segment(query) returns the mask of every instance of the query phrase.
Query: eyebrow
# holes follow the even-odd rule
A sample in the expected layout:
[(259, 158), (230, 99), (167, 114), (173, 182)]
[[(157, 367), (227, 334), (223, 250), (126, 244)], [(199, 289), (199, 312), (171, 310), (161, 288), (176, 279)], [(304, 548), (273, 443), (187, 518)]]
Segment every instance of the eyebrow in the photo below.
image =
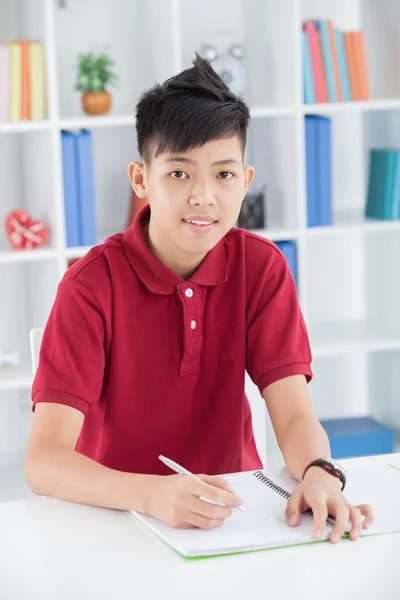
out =
[[(165, 159), (164, 163), (169, 163), (174, 162), (186, 164), (191, 164), (195, 165), (197, 161), (194, 161), (185, 157), (175, 156), (177, 157), (172, 157)], [(225, 159), (213, 162), (211, 166), (221, 166), (229, 164), (239, 164), (241, 163), (237, 160), (232, 158), (227, 158), (229, 159)]]

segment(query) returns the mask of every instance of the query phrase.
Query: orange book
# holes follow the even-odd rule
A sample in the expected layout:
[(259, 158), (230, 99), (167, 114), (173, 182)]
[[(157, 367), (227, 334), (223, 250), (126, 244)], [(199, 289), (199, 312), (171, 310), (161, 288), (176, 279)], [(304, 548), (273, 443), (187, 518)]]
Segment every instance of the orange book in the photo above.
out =
[(365, 50), (364, 38), (364, 34), (361, 30), (354, 33), (354, 40), (353, 42), (356, 59), (357, 78), (359, 89), (360, 100), (366, 100), (370, 99), (369, 82), (368, 83), (367, 64)]
[[(322, 68), (322, 78), (323, 94), (324, 98), (323, 101), (325, 102), (329, 102), (328, 88), (325, 70), (326, 69)], [(323, 66), (324, 65), (323, 58), (322, 44), (319, 32), (317, 32), (317, 54), (319, 63)]]
[(359, 86), (358, 79), (356, 64), (356, 60), (354, 42), (354, 32), (344, 32), (343, 36), (344, 40), (345, 50), (351, 91), (352, 101), (360, 100)]
[(18, 42), (21, 47), (21, 114), (20, 116), (21, 120), (30, 120), (30, 85), (29, 78), (30, 46), (30, 42), (26, 41), (20, 41)]
[(330, 42), (332, 55), (334, 73), (336, 85), (337, 95), (337, 101), (343, 101), (342, 85), (341, 84), (339, 66), (336, 47), (336, 43), (333, 25), (331, 20), (328, 20), (327, 22), (329, 33)]

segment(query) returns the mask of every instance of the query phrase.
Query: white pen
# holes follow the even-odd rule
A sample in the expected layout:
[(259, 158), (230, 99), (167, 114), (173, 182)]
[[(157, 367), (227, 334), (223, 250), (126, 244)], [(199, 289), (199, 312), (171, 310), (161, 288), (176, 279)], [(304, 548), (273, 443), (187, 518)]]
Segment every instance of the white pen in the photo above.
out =
[[(198, 477), (186, 469), (175, 462), (159, 454), (159, 460), (161, 461), (172, 470), (179, 474), (189, 476), (200, 482), (205, 483)], [(199, 498), (202, 500), (214, 504), (221, 506), (225, 506), (224, 504), (202, 497)], [(237, 506), (239, 507), (234, 506), (233, 509), (238, 510), (245, 512), (245, 508), (242, 506)]]

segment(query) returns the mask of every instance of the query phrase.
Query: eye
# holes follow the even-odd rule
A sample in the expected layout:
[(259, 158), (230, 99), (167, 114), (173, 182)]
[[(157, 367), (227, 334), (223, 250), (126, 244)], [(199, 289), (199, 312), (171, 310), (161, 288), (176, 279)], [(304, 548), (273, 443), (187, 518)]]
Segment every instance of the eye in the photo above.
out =
[(187, 174), (183, 171), (175, 171), (170, 174), (174, 179), (179, 180), (187, 178)]
[(224, 172), (219, 173), (219, 177), (224, 180), (228, 180), (232, 178), (234, 176), (233, 173), (226, 171), (222, 171)]

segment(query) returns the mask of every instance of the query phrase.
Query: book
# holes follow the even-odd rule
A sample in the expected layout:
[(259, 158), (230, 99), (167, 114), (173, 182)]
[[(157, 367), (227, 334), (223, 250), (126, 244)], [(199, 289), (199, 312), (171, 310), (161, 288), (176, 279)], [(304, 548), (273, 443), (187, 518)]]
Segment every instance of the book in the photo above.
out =
[(9, 120), (13, 122), (19, 121), (21, 118), (21, 107), (22, 85), (22, 46), (17, 42), (9, 42), (10, 50), (11, 63), (10, 70), (10, 95), (9, 116)]
[(323, 62), (325, 75), (327, 84), (328, 98), (330, 102), (336, 102), (338, 98), (336, 77), (334, 69), (334, 64), (332, 42), (330, 34), (330, 22), (325, 20), (316, 21), (319, 34), (322, 51)]
[(335, 33), (336, 46), (341, 85), (342, 87), (343, 101), (352, 101), (350, 86), (349, 76), (344, 41), (343, 32), (335, 29), (334, 35)]
[(29, 120), (30, 118), (30, 46), (30, 41), (19, 41), (21, 48), (21, 96), (20, 119), (23, 120)]
[(84, 246), (91, 246), (96, 244), (96, 228), (94, 178), (93, 169), (92, 134), (90, 131), (82, 130), (74, 135), (75, 151), (76, 170), (78, 201), (78, 220), (80, 224), (80, 244)]
[(0, 123), (8, 121), (10, 110), (9, 104), (10, 88), (10, 49), (8, 45), (4, 44), (0, 44)]
[(61, 137), (63, 178), (64, 205), (65, 217), (66, 241), (67, 247), (74, 247), (80, 245), (80, 230), (78, 201), (77, 172), (75, 150), (74, 134), (67, 131), (61, 131)]
[(44, 48), (42, 42), (31, 42), (30, 46), (29, 61), (30, 95), (29, 100), (30, 120), (44, 120), (46, 117), (46, 97), (45, 74)]
[(304, 103), (315, 103), (315, 96), (314, 85), (311, 62), (311, 58), (309, 42), (308, 33), (303, 29), (302, 33), (303, 43), (303, 70), (304, 92)]
[[(308, 513), (302, 513), (300, 524), (296, 527), (289, 527), (285, 515), (287, 501), (298, 483), (285, 468), (280, 470), (265, 469), (224, 476), (234, 490), (245, 502), (246, 512), (233, 511), (232, 515), (219, 527), (212, 530), (190, 529), (173, 529), (155, 518), (133, 511), (128, 511), (160, 539), (185, 558), (195, 558), (216, 556), (311, 543), (320, 543), (327, 540), (334, 526), (334, 518), (328, 517), (321, 540), (315, 540), (312, 535), (313, 517)], [(375, 520), (369, 528), (360, 532), (360, 537), (400, 531), (400, 512), (398, 508), (398, 499), (400, 492), (400, 470), (390, 464), (356, 469), (349, 472), (347, 485), (344, 493), (347, 500), (354, 505), (365, 503), (372, 504)], [(351, 530), (348, 523), (347, 533)], [(357, 543), (363, 543), (361, 538)]]
[(323, 63), (321, 42), (319, 36), (316, 22), (305, 22), (303, 25), (303, 29), (307, 32), (308, 36), (310, 50), (312, 71), (315, 90), (315, 97), (317, 102), (328, 102), (328, 95)]
[(306, 188), (307, 210), (307, 227), (315, 227), (319, 225), (319, 219), (317, 211), (318, 196), (317, 183), (317, 155), (316, 151), (317, 133), (317, 124), (316, 117), (311, 115), (306, 115), (305, 120), (305, 137), (306, 169)]
[(290, 270), (297, 288), (298, 285), (297, 276), (297, 257), (296, 246), (293, 241), (277, 241), (276, 245), (281, 251), (284, 255), (288, 262), (289, 268)]
[(319, 226), (330, 226), (333, 224), (332, 203), (332, 165), (331, 118), (319, 116), (317, 119), (317, 173), (318, 180), (317, 185), (317, 211), (319, 222)]

